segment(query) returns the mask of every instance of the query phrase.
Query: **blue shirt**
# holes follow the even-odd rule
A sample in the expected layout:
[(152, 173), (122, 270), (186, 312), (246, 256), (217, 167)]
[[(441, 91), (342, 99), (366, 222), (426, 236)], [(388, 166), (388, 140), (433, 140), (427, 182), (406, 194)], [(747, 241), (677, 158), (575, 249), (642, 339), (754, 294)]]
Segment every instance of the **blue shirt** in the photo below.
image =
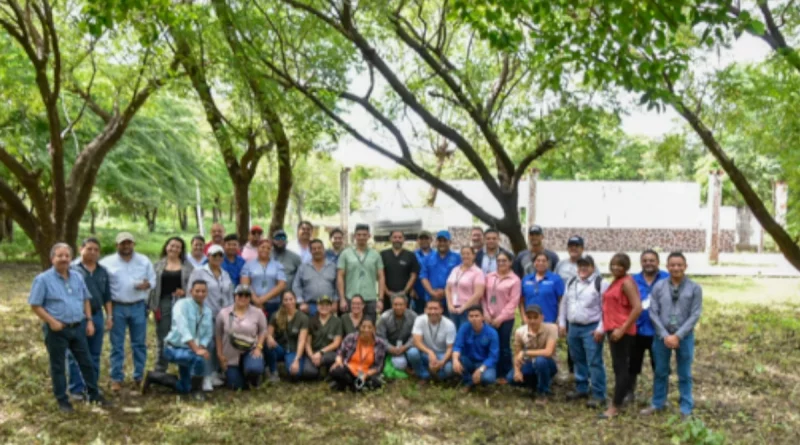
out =
[[(428, 279), (432, 289), (445, 289), (450, 272), (462, 262), (460, 254), (449, 250), (443, 259), (438, 251), (433, 251), (420, 262), (421, 268), (419, 279)], [(430, 301), (430, 296), (426, 291), (424, 294), (425, 301)]]
[[(101, 260), (100, 264), (105, 267), (109, 273), (111, 281), (111, 295), (113, 301), (124, 303), (134, 303), (147, 300), (149, 296), (150, 290), (155, 288), (156, 284), (156, 277), (153, 266), (149, 259), (145, 256), (134, 252), (129, 262), (124, 260), (117, 254), (110, 255)], [(148, 290), (139, 290), (134, 287), (140, 284), (145, 280), (149, 281), (150, 286)]]
[(240, 282), (240, 278), (241, 272), (246, 262), (240, 255), (236, 255), (234, 262), (229, 262), (227, 255), (223, 257), (223, 261), (221, 265), (222, 269), (226, 271), (229, 275), (234, 287), (238, 286)]
[[(432, 249), (426, 254), (420, 249), (416, 249), (414, 252), (416, 256), (418, 263), (420, 266), (420, 274), (423, 267), (424, 260), (433, 253), (436, 251)], [(418, 297), (426, 298), (426, 293), (420, 277), (418, 277), (414, 285), (414, 289)]]
[(650, 302), (650, 295), (656, 283), (664, 279), (669, 278), (669, 274), (665, 271), (659, 270), (656, 274), (655, 279), (650, 286), (647, 284), (643, 273), (634, 274), (632, 277), (638, 288), (642, 303), (642, 311), (636, 323), (637, 329), (637, 335), (648, 336), (655, 336), (655, 331), (649, 314)]
[(188, 348), (188, 341), (194, 341), (197, 345), (207, 348), (211, 342), (213, 330), (213, 316), (210, 308), (205, 304), (201, 306), (197, 304), (193, 297), (189, 296), (178, 300), (172, 308), (172, 313), (171, 328), (165, 339), (165, 343), (175, 348)]
[[(276, 286), (278, 281), (286, 281), (286, 276), (283, 265), (278, 260), (270, 260), (264, 267), (257, 259), (249, 261), (245, 264), (241, 271), (241, 277), (246, 276), (250, 278), (250, 286), (252, 290), (256, 295), (260, 296), (264, 295), (270, 291)], [(287, 290), (291, 288), (287, 282)], [(280, 301), (280, 295), (275, 298)]]
[(340, 254), (335, 252), (333, 249), (329, 248), (325, 252), (326, 259), (334, 263), (338, 263), (338, 258)]
[(491, 326), (484, 322), (483, 327), (479, 333), (475, 332), (471, 324), (467, 322), (460, 327), (457, 334), (455, 343), (453, 349), (453, 353), (457, 352), (466, 357), (474, 363), (480, 363), (488, 368), (495, 367), (498, 361), (499, 355), (499, 336), (496, 330)]
[(28, 301), (30, 305), (43, 307), (47, 313), (60, 322), (69, 324), (80, 322), (85, 319), (84, 300), (91, 300), (92, 296), (89, 292), (80, 273), (68, 269), (69, 279), (65, 279), (52, 267), (38, 275), (34, 279)]
[(557, 319), (559, 302), (565, 291), (565, 284), (559, 275), (548, 270), (541, 281), (536, 281), (536, 272), (526, 275), (522, 280), (522, 296), (526, 306), (537, 303), (542, 309), (545, 323), (556, 323)]

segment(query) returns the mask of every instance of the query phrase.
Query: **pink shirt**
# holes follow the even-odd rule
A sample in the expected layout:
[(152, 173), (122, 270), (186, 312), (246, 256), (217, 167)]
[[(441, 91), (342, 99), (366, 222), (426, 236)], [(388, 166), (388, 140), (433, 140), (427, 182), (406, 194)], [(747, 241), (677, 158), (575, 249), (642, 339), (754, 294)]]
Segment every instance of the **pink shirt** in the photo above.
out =
[(455, 307), (459, 307), (465, 305), (468, 301), (474, 295), (476, 286), (485, 284), (485, 276), (480, 268), (475, 265), (473, 265), (465, 271), (460, 265), (452, 270), (447, 280), (448, 286), (451, 290), (452, 300)]
[(241, 249), (241, 255), (243, 259), (247, 262), (258, 258), (258, 248), (251, 246), (249, 242)]
[(482, 300), (482, 304), (485, 315), (502, 322), (515, 319), (515, 312), (521, 297), (521, 282), (518, 276), (510, 270), (507, 275), (501, 278), (497, 272), (489, 273), (486, 277), (486, 281), (485, 294)]

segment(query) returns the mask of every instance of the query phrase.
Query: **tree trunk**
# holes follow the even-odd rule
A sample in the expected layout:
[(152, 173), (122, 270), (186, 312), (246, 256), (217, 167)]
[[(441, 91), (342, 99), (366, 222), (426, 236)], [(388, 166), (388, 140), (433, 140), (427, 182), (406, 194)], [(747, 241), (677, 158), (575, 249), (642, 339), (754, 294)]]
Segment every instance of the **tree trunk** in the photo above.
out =
[(240, 175), (233, 179), (234, 192), (234, 196), (231, 201), (235, 206), (236, 233), (240, 240), (247, 240), (248, 238), (250, 216), (249, 189), (250, 181), (246, 178), (242, 178)]
[(295, 200), (295, 209), (298, 223), (303, 220), (304, 202), (304, 192), (299, 191), (294, 187), (293, 192)]
[(178, 216), (179, 220), (180, 230), (184, 232), (188, 231), (188, 212), (186, 208), (184, 207), (178, 207)]
[(6, 216), (4, 222), (5, 229), (6, 239), (8, 243), (13, 243), (14, 239), (14, 219), (10, 216)]
[(276, 144), (277, 148), (278, 172), (278, 191), (272, 211), (272, 216), (270, 224), (270, 234), (277, 230), (283, 228), (293, 185), (293, 175), (290, 156), (290, 149), (288, 143), (284, 146), (281, 144)]
[(96, 208), (93, 204), (90, 208), (90, 232), (93, 236), (94, 235), (96, 234), (96, 220), (97, 212)]
[(200, 233), (201, 231), (201, 227), (200, 218), (202, 218), (202, 210), (201, 208), (200, 212), (196, 211), (193, 212), (195, 216), (196, 225), (197, 229), (197, 233)]
[(158, 210), (157, 206), (152, 209), (152, 212), (148, 209), (145, 210), (145, 216), (147, 224), (148, 230), (151, 234), (155, 231), (156, 225), (156, 221)]
[(234, 216), (236, 205), (234, 200), (230, 200), (229, 209), (229, 222), (233, 221), (234, 220)]
[(213, 202), (214, 204), (212, 210), (212, 221), (213, 223), (217, 223), (220, 221), (221, 217), (220, 202), (220, 198), (218, 194), (216, 197), (215, 195)]
[(520, 220), (519, 211), (517, 207), (516, 196), (512, 203), (510, 198), (505, 203), (501, 201), (501, 206), (505, 212), (505, 217), (499, 221), (496, 228), (508, 237), (511, 244), (512, 250), (515, 254), (524, 251), (527, 247), (526, 237), (523, 234), (523, 229)]

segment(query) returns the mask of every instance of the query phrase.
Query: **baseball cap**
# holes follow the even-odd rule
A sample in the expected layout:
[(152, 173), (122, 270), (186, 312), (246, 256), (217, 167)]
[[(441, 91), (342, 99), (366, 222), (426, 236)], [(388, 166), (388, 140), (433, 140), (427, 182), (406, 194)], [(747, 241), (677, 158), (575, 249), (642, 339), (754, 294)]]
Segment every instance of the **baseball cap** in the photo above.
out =
[(279, 237), (281, 237), (285, 240), (287, 238), (287, 234), (286, 233), (283, 229), (279, 229), (274, 232), (272, 236), (273, 239), (279, 239)]
[(116, 241), (115, 239), (116, 244), (119, 244), (126, 241), (135, 242), (135, 240), (132, 234), (128, 232), (120, 232), (116, 237)]
[(542, 308), (537, 304), (530, 304), (525, 307), (525, 313), (536, 313), (540, 315), (542, 315)]
[(432, 237), (430, 232), (426, 230), (424, 230), (419, 233), (418, 238), (430, 238)]
[(442, 230), (438, 232), (436, 236), (436, 239), (443, 238), (449, 241), (451, 240), (451, 235), (449, 231), (445, 230)]
[(261, 226), (255, 225), (251, 227), (250, 232), (253, 233), (259, 232), (263, 233), (263, 230)]
[(324, 304), (322, 303), (328, 304), (332, 304), (333, 302), (332, 298), (328, 295), (323, 295), (317, 300), (317, 304)]
[(543, 230), (541, 226), (537, 225), (534, 225), (529, 228), (528, 233), (530, 235), (543, 235)]
[(575, 235), (577, 236), (573, 236), (568, 239), (567, 246), (575, 245), (578, 246), (583, 247), (584, 245), (584, 240), (582, 237)]
[(234, 294), (251, 294), (252, 292), (249, 285), (245, 284), (241, 284), (237, 285), (234, 291)]
[(577, 263), (579, 265), (583, 264), (587, 264), (593, 267), (595, 267), (595, 263), (592, 256), (588, 255), (585, 255), (578, 258)]
[(224, 250), (222, 246), (215, 244), (211, 246), (210, 247), (207, 252), (207, 256), (210, 257), (218, 253), (224, 255)]

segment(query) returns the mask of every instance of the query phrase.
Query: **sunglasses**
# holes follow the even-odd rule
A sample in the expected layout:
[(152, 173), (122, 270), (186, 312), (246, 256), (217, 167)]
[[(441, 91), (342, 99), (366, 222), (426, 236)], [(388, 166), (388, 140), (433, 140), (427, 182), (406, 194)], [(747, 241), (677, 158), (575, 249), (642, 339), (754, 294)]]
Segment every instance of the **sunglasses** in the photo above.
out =
[(215, 253), (209, 256), (213, 258), (216, 257), (221, 257), (224, 255), (221, 253)]
[(278, 241), (286, 241), (287, 237), (285, 236), (277, 236), (272, 238), (275, 240)]
[(237, 293), (236, 296), (239, 297), (245, 297), (250, 298), (251, 296), (251, 294), (249, 293)]

